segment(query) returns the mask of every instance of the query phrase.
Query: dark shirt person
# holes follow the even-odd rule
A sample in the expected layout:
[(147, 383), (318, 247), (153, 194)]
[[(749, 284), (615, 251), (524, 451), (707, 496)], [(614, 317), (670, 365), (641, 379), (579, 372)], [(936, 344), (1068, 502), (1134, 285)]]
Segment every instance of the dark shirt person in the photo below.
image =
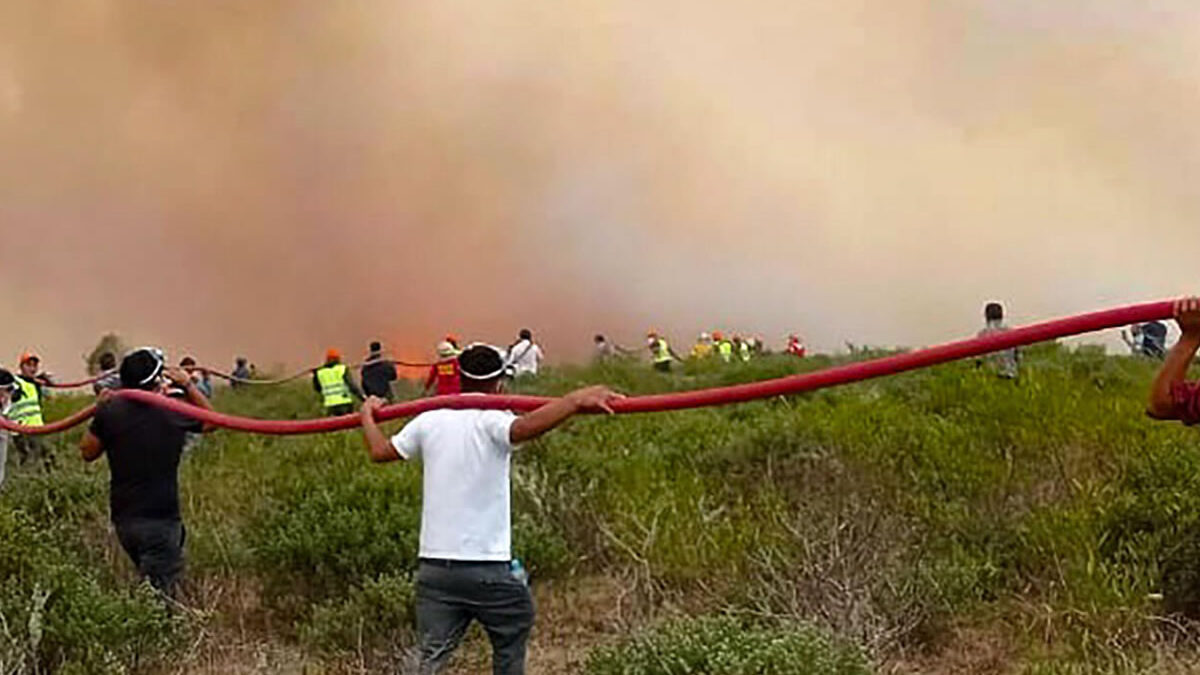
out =
[(375, 341), (370, 343), (368, 357), (361, 369), (360, 374), (363, 392), (367, 396), (376, 396), (391, 402), (393, 398), (391, 386), (398, 378), (396, 367), (394, 362), (383, 357), (381, 342)]
[(231, 374), (234, 379), (231, 382), (231, 387), (237, 388), (245, 384), (239, 381), (252, 379), (253, 373), (248, 365), (248, 360), (244, 357), (238, 357), (235, 362), (235, 367)]
[[(89, 463), (106, 454), (110, 470), (110, 516), (119, 541), (140, 574), (156, 589), (172, 598), (184, 567), (183, 549), (186, 533), (180, 514), (178, 468), (187, 433), (212, 430), (210, 426), (149, 404), (113, 396), (106, 392), (102, 396), (95, 416), (80, 445), (82, 458)], [(175, 386), (183, 390), (190, 405), (212, 410), (211, 405), (186, 372), (177, 368), (164, 369), (164, 357), (158, 349), (142, 348), (129, 353), (120, 363), (121, 388), (159, 392), (164, 375)]]

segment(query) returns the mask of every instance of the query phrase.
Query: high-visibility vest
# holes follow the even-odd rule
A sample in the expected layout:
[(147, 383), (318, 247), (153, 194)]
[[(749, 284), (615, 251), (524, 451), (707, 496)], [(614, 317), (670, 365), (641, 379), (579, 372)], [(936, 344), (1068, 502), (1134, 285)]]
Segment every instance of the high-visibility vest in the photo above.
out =
[(742, 361), (749, 361), (751, 358), (751, 350), (748, 343), (743, 341), (740, 345), (739, 354)]
[(13, 403), (9, 409), (8, 416), (11, 421), (28, 426), (39, 426), (44, 424), (40, 397), (37, 386), (20, 376), (14, 378), (22, 391), (22, 396), (20, 400)]
[(654, 357), (654, 362), (657, 363), (668, 362), (672, 360), (672, 357), (669, 346), (666, 340), (660, 337), (655, 344)]
[(325, 407), (329, 408), (353, 403), (350, 391), (345, 381), (347, 366), (339, 363), (318, 369), (317, 374)]
[(723, 340), (718, 343), (717, 349), (720, 356), (725, 362), (731, 362), (733, 351), (733, 346), (731, 342), (727, 340)]

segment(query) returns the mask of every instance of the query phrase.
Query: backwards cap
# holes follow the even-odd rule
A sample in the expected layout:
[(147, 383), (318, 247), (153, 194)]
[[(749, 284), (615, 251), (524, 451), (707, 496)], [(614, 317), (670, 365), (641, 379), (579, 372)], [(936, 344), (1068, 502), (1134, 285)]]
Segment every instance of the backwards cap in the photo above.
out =
[(497, 348), (484, 344), (473, 344), (461, 353), (458, 358), (460, 372), (462, 376), (472, 380), (483, 381), (496, 379), (508, 373), (509, 369), (502, 354)]
[(165, 356), (161, 349), (154, 347), (143, 347), (134, 350), (125, 355), (120, 365), (119, 375), (123, 388), (143, 389), (155, 382), (162, 373), (165, 363)]

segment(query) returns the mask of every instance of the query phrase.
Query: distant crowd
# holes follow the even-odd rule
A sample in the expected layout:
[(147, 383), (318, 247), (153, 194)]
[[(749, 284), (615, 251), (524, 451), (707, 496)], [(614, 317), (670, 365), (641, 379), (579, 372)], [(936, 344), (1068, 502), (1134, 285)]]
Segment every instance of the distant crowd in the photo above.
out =
[[(356, 380), (337, 349), (328, 349), (322, 365), (312, 370), (312, 385), (328, 415), (352, 414), (357, 398), (364, 445), (372, 462), (419, 461), (422, 466), (423, 500), (416, 584), (416, 616), (421, 672), (438, 673), (447, 663), (473, 620), (482, 624), (492, 644), (494, 673), (523, 674), (526, 646), (535, 618), (527, 570), (511, 551), (510, 460), (520, 445), (546, 434), (579, 412), (611, 412), (620, 395), (603, 386), (581, 388), (526, 414), (468, 408), (434, 410), (415, 417), (389, 437), (377, 425), (376, 414), (392, 397), (392, 384), (398, 379), (397, 366), (378, 341), (371, 343)], [(93, 385), (99, 400), (97, 411), (80, 442), (80, 455), (87, 463), (106, 456), (110, 472), (109, 513), (117, 539), (140, 574), (173, 606), (184, 567), (185, 529), (180, 510), (178, 468), (184, 449), (212, 427), (192, 419), (112, 392), (119, 389), (153, 392), (211, 410), (212, 376), (188, 356), (170, 368), (161, 349), (145, 347), (126, 353), (119, 362), (112, 352), (99, 356), (100, 376)], [(444, 336), (423, 382), (426, 394), (496, 394), (513, 378), (537, 377), (546, 354), (527, 328), (506, 348), (477, 343), (461, 347), (455, 335)], [(1175, 314), (1183, 335), (1168, 351), (1166, 325), (1156, 321), (1135, 326), (1123, 334), (1133, 354), (1165, 360), (1151, 389), (1147, 410), (1152, 418), (1200, 424), (1200, 383), (1185, 381), (1188, 368), (1200, 347), (1200, 298), (1179, 301)], [(0, 368), (0, 412), (11, 421), (28, 426), (43, 425), (44, 386), (52, 382), (35, 353), (22, 354), (16, 374)], [(726, 364), (745, 363), (769, 352), (760, 337), (701, 332), (686, 359)], [(38, 436), (17, 433), (11, 439), (19, 463), (55, 470), (54, 456)], [(685, 361), (658, 330), (647, 331), (645, 347), (654, 370), (670, 373), (673, 363)], [(1019, 382), (1022, 358), (1019, 349), (1004, 349), (976, 362), (1006, 380)], [(626, 349), (597, 334), (594, 339), (595, 358), (601, 362), (637, 356), (641, 351)], [(988, 303), (980, 338), (1008, 332), (1002, 304)], [(237, 388), (254, 380), (255, 368), (239, 357), (230, 381)], [(808, 351), (798, 335), (790, 335), (783, 353), (803, 359)], [(0, 481), (2, 485), (9, 434), (0, 432)]]

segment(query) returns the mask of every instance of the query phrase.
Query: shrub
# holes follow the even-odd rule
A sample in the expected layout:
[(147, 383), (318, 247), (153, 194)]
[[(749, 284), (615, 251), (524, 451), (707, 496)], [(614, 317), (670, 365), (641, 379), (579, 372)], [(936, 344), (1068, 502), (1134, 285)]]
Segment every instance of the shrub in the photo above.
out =
[(22, 511), (0, 507), (0, 614), (0, 672), (122, 672), (148, 658), (156, 656), (171, 647), (177, 630), (162, 602), (145, 586), (129, 591), (106, 590), (91, 570), (59, 545), (63, 532), (39, 526)]
[(871, 672), (862, 650), (838, 642), (811, 626), (796, 624), (773, 628), (752, 626), (732, 617), (703, 617), (673, 622), (614, 647), (597, 649), (589, 656), (585, 670), (592, 675), (866, 675)]
[(406, 575), (388, 575), (370, 579), (352, 590), (344, 599), (332, 600), (316, 605), (307, 619), (299, 625), (299, 633), (302, 643), (328, 655), (343, 650), (395, 651), (413, 644), (414, 596), (413, 580)]

